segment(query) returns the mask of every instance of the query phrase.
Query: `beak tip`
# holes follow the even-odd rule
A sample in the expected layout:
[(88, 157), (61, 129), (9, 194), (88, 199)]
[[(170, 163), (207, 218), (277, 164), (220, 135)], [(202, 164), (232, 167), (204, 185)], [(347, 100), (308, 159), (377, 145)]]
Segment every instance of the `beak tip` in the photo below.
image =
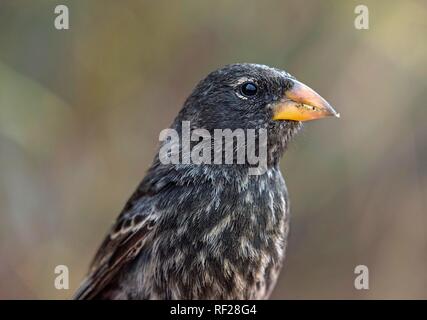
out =
[(332, 116), (336, 118), (340, 118), (340, 113), (336, 111), (333, 107), (326, 102), (326, 108), (328, 111), (330, 116)]
[(338, 118), (340, 118), (340, 113), (335, 113), (335, 117)]

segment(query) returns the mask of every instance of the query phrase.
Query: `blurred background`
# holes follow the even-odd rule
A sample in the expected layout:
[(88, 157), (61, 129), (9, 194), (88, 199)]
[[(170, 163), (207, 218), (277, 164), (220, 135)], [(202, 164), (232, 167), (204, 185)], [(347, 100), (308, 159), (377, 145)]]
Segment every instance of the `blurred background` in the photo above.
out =
[[(341, 113), (341, 119), (307, 123), (284, 157), (282, 167), (290, 193), (292, 210), (291, 233), (286, 263), (272, 297), (277, 299), (348, 298), (352, 299), (427, 298), (427, 127), (426, 123), (427, 5), (426, 1), (362, 1), (369, 9), (369, 30), (356, 30), (354, 25), (356, 1), (118, 1), (41, 1), (1, 0), (0, 5), (0, 299), (65, 299), (71, 297), (86, 272), (91, 258), (118, 213), (143, 176), (156, 151), (159, 132), (170, 124), (195, 84), (209, 72), (223, 65), (236, 62), (255, 62), (283, 68), (320, 93)], [(68, 5), (70, 15), (70, 30), (57, 31), (54, 27), (54, 7), (59, 4)], [(369, 266), (370, 290), (357, 291), (354, 287), (354, 267), (361, 264)], [(70, 290), (57, 290), (54, 286), (54, 267), (61, 264), (70, 269)]]

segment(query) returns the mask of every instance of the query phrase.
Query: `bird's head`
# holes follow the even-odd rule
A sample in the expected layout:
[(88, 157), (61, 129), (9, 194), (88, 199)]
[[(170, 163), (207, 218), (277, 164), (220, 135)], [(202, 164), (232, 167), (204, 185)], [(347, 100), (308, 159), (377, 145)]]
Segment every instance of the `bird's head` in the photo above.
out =
[(273, 158), (280, 158), (291, 136), (300, 128), (303, 121), (319, 119), (331, 116), (339, 117), (338, 113), (331, 107), (329, 103), (312, 89), (297, 80), (285, 71), (263, 65), (244, 63), (229, 65), (212, 72), (198, 84), (186, 101), (175, 122), (174, 127), (178, 127), (182, 121), (190, 121), (192, 129), (197, 128), (205, 129), (212, 133), (214, 129), (256, 129), (265, 128), (268, 132), (268, 143), (271, 149), (277, 150), (277, 155)]
[(287, 72), (263, 65), (244, 63), (228, 65), (211, 73), (197, 85), (193, 92), (187, 100), (180, 116), (180, 120), (187, 120), (195, 122), (199, 127), (208, 129), (215, 128), (255, 128), (268, 126), (280, 122), (300, 122), (332, 116), (339, 117), (338, 113), (330, 106), (328, 102), (312, 89), (297, 80)]

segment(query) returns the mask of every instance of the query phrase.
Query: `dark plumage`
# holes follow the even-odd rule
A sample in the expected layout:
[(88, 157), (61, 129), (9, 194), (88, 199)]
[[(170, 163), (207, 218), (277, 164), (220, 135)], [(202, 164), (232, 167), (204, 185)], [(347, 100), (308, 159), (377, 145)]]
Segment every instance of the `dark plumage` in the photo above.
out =
[[(76, 294), (76, 299), (256, 299), (267, 298), (272, 291), (281, 267), (286, 247), (289, 222), (289, 203), (285, 182), (277, 165), (290, 139), (301, 126), (300, 120), (308, 120), (336, 114), (324, 100), (284, 71), (260, 65), (248, 64), (233, 64), (213, 72), (200, 82), (189, 97), (171, 127), (180, 131), (182, 121), (191, 121), (191, 128), (202, 128), (211, 132), (215, 129), (268, 129), (267, 160), (267, 171), (261, 175), (252, 175), (248, 173), (251, 163), (222, 165), (210, 164), (162, 164), (157, 154), (147, 174), (124, 208), (96, 255), (89, 273)], [(252, 97), (253, 84), (257, 90)]]

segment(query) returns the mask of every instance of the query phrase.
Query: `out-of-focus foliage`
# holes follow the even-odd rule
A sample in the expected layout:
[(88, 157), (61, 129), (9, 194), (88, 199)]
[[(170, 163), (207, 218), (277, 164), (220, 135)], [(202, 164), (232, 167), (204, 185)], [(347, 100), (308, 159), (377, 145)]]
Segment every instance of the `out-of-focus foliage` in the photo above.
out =
[[(292, 202), (292, 226), (287, 260), (273, 298), (427, 298), (427, 127), (426, 122), (427, 10), (426, 1), (364, 1), (370, 12), (370, 29), (358, 31), (354, 27), (356, 1), (94, 1), (60, 1), (70, 8), (70, 30), (58, 31), (53, 26), (55, 1), (1, 0), (0, 8), (0, 298), (69, 298), (87, 269), (91, 257), (120, 209), (144, 174), (156, 150), (159, 132), (169, 125), (197, 81), (213, 69), (234, 62), (256, 62), (284, 68), (327, 98), (341, 114), (341, 118), (308, 123), (289, 149), (282, 164)], [(356, 291), (353, 286), (355, 265), (366, 264), (370, 270), (370, 291)], [(54, 289), (54, 266), (65, 263), (70, 269), (70, 291)]]

